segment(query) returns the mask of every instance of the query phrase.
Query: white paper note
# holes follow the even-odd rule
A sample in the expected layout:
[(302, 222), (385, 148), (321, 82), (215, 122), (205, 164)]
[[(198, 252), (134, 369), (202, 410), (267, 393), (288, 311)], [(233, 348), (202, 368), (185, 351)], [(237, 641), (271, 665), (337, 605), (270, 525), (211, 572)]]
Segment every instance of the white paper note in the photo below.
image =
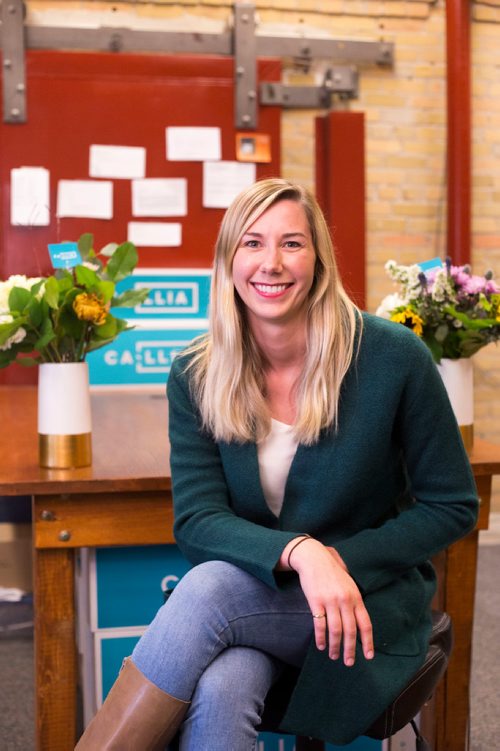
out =
[(182, 225), (179, 223), (155, 222), (128, 222), (128, 240), (139, 247), (177, 247), (181, 245), (182, 237)]
[(221, 132), (219, 127), (166, 127), (166, 156), (167, 160), (176, 161), (190, 161), (221, 160)]
[(109, 181), (60, 180), (58, 184), (57, 203), (57, 217), (84, 217), (104, 219), (111, 219), (113, 215), (113, 184)]
[(203, 206), (210, 208), (227, 208), (238, 194), (245, 188), (253, 184), (256, 179), (256, 165), (252, 163), (244, 163), (229, 161), (222, 161), (218, 162), (205, 162), (203, 166)]
[(12, 225), (35, 226), (49, 226), (50, 220), (49, 171), (42, 167), (20, 167), (11, 170), (11, 195), (10, 220)]
[(164, 178), (149, 178), (145, 179), (132, 181), (132, 216), (153, 217), (180, 216), (187, 216), (187, 180), (183, 178), (176, 179)]
[(89, 168), (89, 173), (91, 177), (103, 178), (121, 178), (126, 179), (143, 178), (145, 175), (146, 161), (146, 149), (142, 147), (129, 147), (109, 145), (90, 145)]

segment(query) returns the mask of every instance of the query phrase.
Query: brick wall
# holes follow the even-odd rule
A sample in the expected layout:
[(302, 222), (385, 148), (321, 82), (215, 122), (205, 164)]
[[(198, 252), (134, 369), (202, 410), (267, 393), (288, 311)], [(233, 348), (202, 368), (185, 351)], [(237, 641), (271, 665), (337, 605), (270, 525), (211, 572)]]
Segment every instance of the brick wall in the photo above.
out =
[[(369, 67), (360, 70), (360, 97), (346, 106), (366, 114), (368, 310), (374, 311), (380, 299), (392, 289), (382, 266), (389, 257), (403, 263), (418, 262), (442, 253), (445, 246), (446, 216), (445, 158), (446, 154), (445, 0), (263, 0), (255, 2), (260, 22), (272, 30), (301, 31), (306, 34), (374, 40), (384, 39), (395, 43), (395, 67), (388, 69)], [(491, 268), (500, 276), (500, 0), (471, 3), (473, 62), (473, 151), (472, 260), (475, 273)], [(151, 18), (157, 23), (181, 23), (189, 28), (211, 29), (230, 20), (233, 0), (183, 0), (179, 2), (123, 3), (95, 2), (61, 2), (40, 0), (28, 3), (29, 14), (38, 21), (76, 12), (94, 15), (102, 24), (111, 17), (125, 25), (137, 18), (142, 23)], [(491, 345), (475, 356), (475, 434), (500, 444), (500, 346)], [(314, 111), (284, 111), (282, 118), (282, 175), (314, 186)], [(286, 82), (320, 82), (328, 63), (318, 60), (309, 71), (298, 70), (290, 63), (285, 70)], [(500, 481), (497, 481), (496, 508), (500, 511)]]

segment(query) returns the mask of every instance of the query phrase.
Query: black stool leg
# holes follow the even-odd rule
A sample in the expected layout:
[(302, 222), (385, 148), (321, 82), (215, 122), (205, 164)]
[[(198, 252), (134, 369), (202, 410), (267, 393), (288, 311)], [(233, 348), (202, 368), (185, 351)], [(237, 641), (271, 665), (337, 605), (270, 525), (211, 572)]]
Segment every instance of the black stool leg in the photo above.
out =
[(318, 740), (307, 737), (297, 736), (296, 739), (296, 751), (324, 751), (325, 746), (323, 741)]

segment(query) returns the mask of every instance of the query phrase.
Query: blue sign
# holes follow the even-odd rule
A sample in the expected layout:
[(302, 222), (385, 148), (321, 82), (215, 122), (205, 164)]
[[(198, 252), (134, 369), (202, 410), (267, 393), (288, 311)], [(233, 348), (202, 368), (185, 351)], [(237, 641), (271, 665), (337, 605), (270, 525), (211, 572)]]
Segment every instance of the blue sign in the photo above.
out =
[(149, 270), (140, 269), (117, 284), (117, 294), (130, 289), (150, 289), (150, 294), (144, 302), (133, 308), (122, 307), (113, 309), (113, 314), (118, 317), (129, 319), (133, 321), (152, 319), (166, 320), (179, 319), (204, 322), (208, 315), (208, 310), (211, 275), (210, 270), (198, 269), (175, 269)]
[(165, 385), (174, 357), (197, 336), (206, 332), (205, 328), (154, 328), (147, 329), (138, 327), (123, 332), (110, 344), (87, 355), (90, 385)]
[(48, 248), (53, 268), (58, 269), (66, 269), (73, 268), (82, 263), (82, 259), (76, 242), (62, 242), (64, 243), (52, 244), (48, 244)]

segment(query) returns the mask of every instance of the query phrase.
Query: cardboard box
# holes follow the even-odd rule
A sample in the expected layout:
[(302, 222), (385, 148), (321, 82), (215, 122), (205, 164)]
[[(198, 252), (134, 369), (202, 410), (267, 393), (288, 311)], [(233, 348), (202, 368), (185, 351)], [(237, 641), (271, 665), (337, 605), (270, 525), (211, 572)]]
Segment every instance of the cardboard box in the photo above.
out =
[(30, 523), (14, 523), (6, 522), (0, 524), (0, 586), (8, 588), (18, 588), (25, 592), (32, 592), (32, 532)]

